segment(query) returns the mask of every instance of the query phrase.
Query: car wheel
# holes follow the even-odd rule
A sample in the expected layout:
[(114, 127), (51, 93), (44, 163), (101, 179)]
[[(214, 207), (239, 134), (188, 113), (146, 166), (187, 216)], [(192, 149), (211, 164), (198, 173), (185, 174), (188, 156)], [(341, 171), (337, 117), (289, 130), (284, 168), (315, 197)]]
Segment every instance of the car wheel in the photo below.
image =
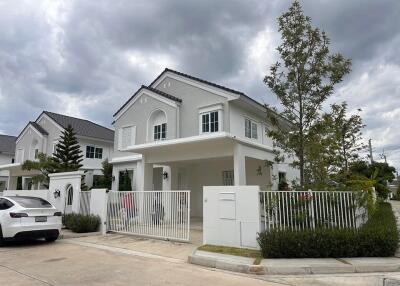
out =
[(0, 247), (4, 245), (4, 242), (2, 230), (1, 225), (0, 227)]
[(58, 239), (58, 235), (56, 236), (47, 237), (44, 239), (48, 242), (53, 242), (57, 240)]

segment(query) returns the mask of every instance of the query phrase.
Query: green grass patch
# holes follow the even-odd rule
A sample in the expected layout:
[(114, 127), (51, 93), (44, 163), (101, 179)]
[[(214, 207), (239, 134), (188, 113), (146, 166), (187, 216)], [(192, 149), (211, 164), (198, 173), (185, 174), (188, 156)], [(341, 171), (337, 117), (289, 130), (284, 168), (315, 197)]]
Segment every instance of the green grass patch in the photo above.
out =
[(256, 259), (255, 264), (257, 264), (257, 260), (259, 260), (258, 265), (260, 262), (262, 257), (261, 255), (261, 251), (253, 249), (239, 248), (222, 246), (208, 245), (203, 245), (198, 248), (198, 250), (211, 252), (223, 254), (239, 256), (251, 258), (255, 258)]

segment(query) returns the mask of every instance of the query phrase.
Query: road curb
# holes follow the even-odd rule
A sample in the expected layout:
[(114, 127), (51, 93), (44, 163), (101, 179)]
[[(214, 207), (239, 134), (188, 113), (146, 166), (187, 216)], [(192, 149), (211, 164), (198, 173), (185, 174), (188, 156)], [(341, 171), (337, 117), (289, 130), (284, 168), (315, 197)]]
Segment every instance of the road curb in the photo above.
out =
[[(400, 258), (398, 262), (394, 264), (389, 260), (393, 258), (381, 258), (383, 261), (386, 260), (389, 262), (377, 263), (365, 261), (361, 264), (353, 259), (346, 259), (336, 260), (336, 264), (330, 265), (326, 263), (322, 263), (319, 266), (316, 258), (315, 262), (310, 266), (296, 266), (290, 265), (286, 266), (280, 265), (275, 266), (267, 265), (256, 265), (236, 262), (229, 258), (228, 254), (226, 259), (219, 254), (214, 257), (212, 253), (208, 255), (199, 255), (197, 249), (188, 257), (188, 263), (206, 267), (235, 272), (260, 275), (296, 275), (329, 274), (367, 273), (400, 272)], [(268, 261), (279, 261), (279, 259), (268, 259)], [(303, 260), (298, 258), (300, 265)], [(308, 262), (313, 260), (307, 259)]]

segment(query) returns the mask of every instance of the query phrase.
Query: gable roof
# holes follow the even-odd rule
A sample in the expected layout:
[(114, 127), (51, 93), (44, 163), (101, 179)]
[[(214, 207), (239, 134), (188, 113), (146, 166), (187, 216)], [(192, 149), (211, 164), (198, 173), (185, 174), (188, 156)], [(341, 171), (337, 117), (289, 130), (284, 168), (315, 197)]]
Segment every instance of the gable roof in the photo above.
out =
[(180, 103), (182, 102), (182, 99), (179, 98), (164, 92), (149, 86), (142, 85), (124, 104), (115, 112), (113, 116), (115, 116), (126, 106), (127, 106), (130, 101), (143, 89), (145, 89), (153, 92), (166, 98), (174, 101)]
[(245, 95), (243, 92), (232, 89), (215, 83), (187, 74), (174, 70), (168, 68), (164, 68), (166, 69), (149, 85), (151, 86), (156, 82), (162, 77), (164, 73), (169, 72), (173, 73), (177, 75), (185, 77), (189, 79), (194, 80), (201, 83), (224, 90), (225, 91), (239, 95)]
[(77, 135), (88, 137), (105, 140), (110, 141), (114, 141), (114, 131), (110, 129), (95, 123), (88, 120), (73, 117), (51, 112), (47, 111), (43, 111), (42, 115), (45, 114), (52, 119), (64, 129), (71, 125)]
[(48, 135), (48, 132), (39, 125), (38, 123), (30, 121), (29, 124), (31, 124), (37, 131), (43, 135)]
[(0, 153), (9, 154), (14, 154), (15, 152), (16, 141), (17, 137), (8, 135), (0, 135)]

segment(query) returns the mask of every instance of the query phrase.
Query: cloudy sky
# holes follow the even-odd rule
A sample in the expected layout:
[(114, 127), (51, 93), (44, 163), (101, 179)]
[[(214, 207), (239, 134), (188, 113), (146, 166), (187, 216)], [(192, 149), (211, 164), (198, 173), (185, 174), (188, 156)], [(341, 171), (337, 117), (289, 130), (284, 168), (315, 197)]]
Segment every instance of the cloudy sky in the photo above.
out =
[[(149, 84), (166, 66), (174, 69), (243, 91), (259, 101), (271, 104), (278, 104), (275, 97), (262, 82), (269, 66), (278, 59), (276, 48), (280, 40), (275, 19), (290, 6), (290, 0), (204, 0), (200, 1), (176, 0), (140, 0), (46, 1), (0, 0), (0, 133), (17, 135), (29, 120), (35, 120), (42, 110), (47, 110), (85, 118), (110, 126), (112, 115), (141, 84)], [(400, 169), (400, 0), (302, 0), (303, 6), (306, 14), (312, 17), (313, 23), (327, 32), (332, 41), (331, 49), (342, 53), (353, 61), (352, 72), (336, 90), (335, 95), (330, 102), (347, 100), (352, 111), (362, 107), (362, 115), (367, 126), (364, 131), (365, 139), (372, 138), (376, 159), (384, 148), (389, 161)]]

